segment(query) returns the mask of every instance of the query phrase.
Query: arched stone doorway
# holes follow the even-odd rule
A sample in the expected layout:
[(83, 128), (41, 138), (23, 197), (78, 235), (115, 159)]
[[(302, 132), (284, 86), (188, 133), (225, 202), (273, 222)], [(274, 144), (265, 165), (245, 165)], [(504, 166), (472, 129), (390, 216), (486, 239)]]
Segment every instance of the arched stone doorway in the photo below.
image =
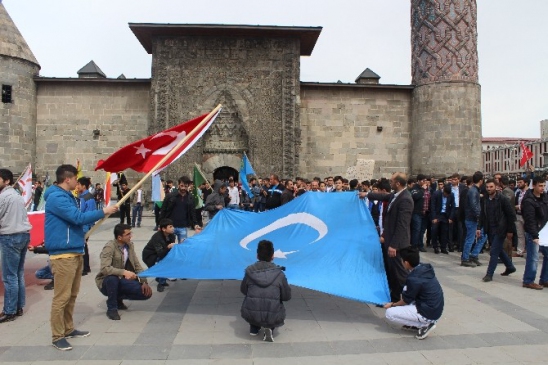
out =
[(239, 176), (238, 177), (239, 174), (237, 170), (229, 166), (223, 166), (216, 168), (213, 173), (214, 180), (228, 180), (229, 177), (233, 177), (235, 182), (238, 182)]

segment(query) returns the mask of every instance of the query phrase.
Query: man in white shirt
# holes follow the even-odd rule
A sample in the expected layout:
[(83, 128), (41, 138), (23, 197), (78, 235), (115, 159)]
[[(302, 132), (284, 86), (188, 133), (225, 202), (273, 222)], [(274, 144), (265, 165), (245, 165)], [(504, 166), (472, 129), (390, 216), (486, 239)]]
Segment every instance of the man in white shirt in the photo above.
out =
[(141, 227), (142, 215), (143, 209), (145, 201), (143, 190), (140, 187), (134, 194), (133, 199), (132, 222), (132, 227), (135, 227), (137, 221), (137, 227)]
[(239, 191), (237, 185), (236, 187), (234, 181), (231, 177), (229, 180), (228, 193), (230, 200), (228, 207), (234, 209), (239, 209), (240, 199)]

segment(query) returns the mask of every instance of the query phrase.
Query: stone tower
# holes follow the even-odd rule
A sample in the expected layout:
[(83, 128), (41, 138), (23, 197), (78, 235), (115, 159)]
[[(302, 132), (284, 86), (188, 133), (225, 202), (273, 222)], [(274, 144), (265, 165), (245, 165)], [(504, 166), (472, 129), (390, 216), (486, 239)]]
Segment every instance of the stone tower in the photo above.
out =
[(0, 1), (0, 82), (2, 89), (2, 101), (0, 105), (0, 134), (3, 140), (0, 149), (0, 166), (11, 169), (15, 174), (21, 173), (28, 163), (34, 163), (36, 144), (36, 87), (33, 77), (39, 74), (40, 66), (27, 44)]
[(412, 82), (415, 86), (412, 99), (411, 168), (412, 173), (425, 173), (437, 175), (445, 175), (456, 172), (469, 174), (481, 169), (481, 129), (480, 86), (478, 82), (477, 25), (477, 9), (475, 0), (411, 0)]

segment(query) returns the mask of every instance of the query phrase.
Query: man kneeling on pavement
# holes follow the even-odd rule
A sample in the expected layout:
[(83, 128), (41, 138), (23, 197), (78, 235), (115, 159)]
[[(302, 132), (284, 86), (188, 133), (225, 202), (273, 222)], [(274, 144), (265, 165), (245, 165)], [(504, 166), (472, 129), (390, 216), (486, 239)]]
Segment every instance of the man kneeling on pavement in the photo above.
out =
[(124, 299), (135, 300), (146, 300), (150, 298), (152, 294), (152, 290), (145, 279), (137, 276), (140, 272), (144, 271), (135, 252), (134, 245), (131, 241), (132, 234), (131, 230), (131, 226), (124, 224), (117, 224), (114, 228), (114, 235), (115, 239), (108, 242), (104, 246), (100, 255), (101, 268), (96, 277), (96, 283), (101, 293), (108, 297), (106, 302), (107, 306), (107, 317), (112, 320), (120, 320), (120, 316), (117, 310), (124, 310), (128, 308), (123, 302)]

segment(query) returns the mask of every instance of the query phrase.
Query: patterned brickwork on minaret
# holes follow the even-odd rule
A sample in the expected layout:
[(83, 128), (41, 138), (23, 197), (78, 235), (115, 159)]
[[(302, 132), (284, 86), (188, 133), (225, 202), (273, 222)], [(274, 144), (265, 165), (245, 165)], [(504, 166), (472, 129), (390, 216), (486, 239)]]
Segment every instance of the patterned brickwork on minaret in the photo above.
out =
[(412, 0), (411, 16), (412, 36), (412, 83), (418, 85), (439, 82), (460, 81), (478, 83), (477, 27), (476, 0), (462, 0)]
[(411, 0), (412, 79), (415, 86), (412, 99), (411, 156), (411, 170), (413, 174), (422, 173), (443, 176), (456, 172), (470, 174), (481, 168), (481, 91), (478, 80), (477, 27), (477, 8), (475, 0)]

